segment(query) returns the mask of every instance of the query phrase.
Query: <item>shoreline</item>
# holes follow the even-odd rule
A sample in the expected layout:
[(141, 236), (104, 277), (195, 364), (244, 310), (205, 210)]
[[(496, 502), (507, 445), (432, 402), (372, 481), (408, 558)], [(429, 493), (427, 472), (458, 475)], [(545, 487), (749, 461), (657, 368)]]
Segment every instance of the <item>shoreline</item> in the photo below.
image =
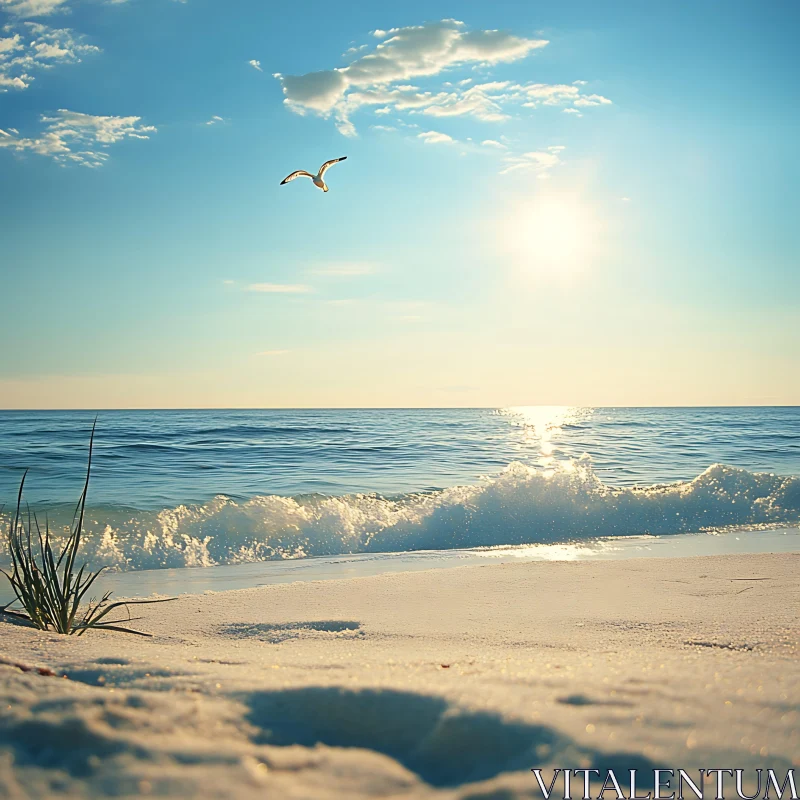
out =
[[(600, 538), (579, 542), (442, 550), (430, 550), (378, 553), (360, 553), (206, 566), (106, 572), (97, 581), (98, 594), (111, 590), (116, 598), (140, 598), (156, 595), (200, 594), (299, 581), (331, 580), (394, 573), (500, 563), (615, 560), (646, 558), (679, 558), (710, 555), (800, 552), (800, 527), (778, 526), (772, 528), (684, 534), (624, 536)], [(5, 582), (0, 587), (0, 604), (10, 601), (13, 597)]]
[(55, 679), (0, 664), (0, 700), (6, 709), (0, 735), (0, 787), (19, 787), (17, 795), (97, 797), (113, 782), (125, 796), (353, 798), (381, 796), (463, 798), (540, 797), (531, 768), (696, 768), (789, 769), (800, 751), (800, 628), (800, 553), (593, 561), (504, 563), (320, 581), (296, 582), (179, 598), (176, 602), (137, 610), (139, 629), (155, 634), (151, 640), (94, 631), (80, 638), (43, 634), (13, 625), (3, 627), (3, 658), (67, 676)]

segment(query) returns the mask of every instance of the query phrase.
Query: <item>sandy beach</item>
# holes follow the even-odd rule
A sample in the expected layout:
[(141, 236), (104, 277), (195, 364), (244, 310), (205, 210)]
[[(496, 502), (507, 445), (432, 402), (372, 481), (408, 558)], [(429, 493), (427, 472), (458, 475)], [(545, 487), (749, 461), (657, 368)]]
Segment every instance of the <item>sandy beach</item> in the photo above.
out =
[(796, 202), (800, 1), (574, 2), (205, 2), (193, 0), (0, 0), (0, 270), (4, 313), (0, 319), (0, 800), (796, 800), (800, 799), (800, 238)]
[(11, 798), (138, 796), (322, 798), (398, 797), (489, 798), (541, 797), (530, 768), (699, 768), (786, 769), (800, 765), (800, 672), (797, 668), (800, 554), (719, 556), (603, 562), (501, 564), (278, 585), (182, 597), (173, 603), (137, 608), (137, 626), (153, 639), (93, 631), (78, 639), (3, 624), (0, 675), (0, 795)]

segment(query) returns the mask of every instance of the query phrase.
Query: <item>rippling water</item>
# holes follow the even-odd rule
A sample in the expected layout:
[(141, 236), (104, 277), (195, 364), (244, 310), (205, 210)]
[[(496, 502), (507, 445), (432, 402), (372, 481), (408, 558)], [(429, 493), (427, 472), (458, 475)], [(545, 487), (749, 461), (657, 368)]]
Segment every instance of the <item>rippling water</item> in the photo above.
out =
[[(122, 568), (202, 565), (340, 553), (506, 545), (647, 533), (670, 534), (734, 525), (795, 524), (800, 515), (800, 408), (615, 409), (526, 407), (491, 410), (100, 411), (90, 492), (87, 547), (94, 561)], [(81, 490), (92, 412), (0, 412), (0, 499), (12, 503), (23, 467), (29, 469), (26, 498), (60, 524)]]

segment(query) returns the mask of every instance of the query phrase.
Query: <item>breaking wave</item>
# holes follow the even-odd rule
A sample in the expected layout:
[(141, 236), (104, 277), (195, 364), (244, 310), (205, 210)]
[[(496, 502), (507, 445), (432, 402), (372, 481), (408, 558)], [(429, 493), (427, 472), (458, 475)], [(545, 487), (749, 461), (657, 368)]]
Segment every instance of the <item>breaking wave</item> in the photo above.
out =
[(571, 542), (602, 537), (650, 534), (665, 535), (738, 527), (800, 523), (800, 478), (756, 472), (715, 464), (691, 481), (646, 487), (610, 487), (597, 477), (588, 456), (544, 471), (515, 461), (498, 474), (477, 484), (393, 498), (372, 494), (291, 497), (272, 495), (238, 501), (221, 495), (204, 504), (184, 505), (155, 512), (115, 508), (91, 509), (87, 515), (84, 553), (92, 564), (123, 570), (204, 566), (327, 555), (482, 547), (539, 543)]

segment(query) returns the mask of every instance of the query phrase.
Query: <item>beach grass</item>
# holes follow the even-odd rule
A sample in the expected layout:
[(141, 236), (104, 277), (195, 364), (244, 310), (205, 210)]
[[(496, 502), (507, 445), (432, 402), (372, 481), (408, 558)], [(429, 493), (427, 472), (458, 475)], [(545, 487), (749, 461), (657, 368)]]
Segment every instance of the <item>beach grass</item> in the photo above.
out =
[[(11, 562), (9, 571), (1, 570), (11, 584), (16, 600), (0, 608), (0, 612), (37, 629), (67, 635), (82, 635), (88, 630), (102, 630), (128, 633), (144, 636), (150, 635), (126, 627), (132, 620), (128, 606), (132, 605), (165, 602), (174, 598), (110, 602), (111, 592), (106, 592), (99, 601), (87, 599), (90, 590), (103, 570), (91, 571), (85, 562), (76, 572), (76, 564), (81, 544), (85, 511), (91, 468), (96, 419), (91, 432), (86, 476), (67, 539), (55, 553), (47, 518), (42, 531), (37, 516), (26, 506), (23, 511), (23, 495), (27, 471), (23, 474), (18, 492), (15, 512), (11, 518), (7, 535), (7, 544)], [(125, 618), (117, 618), (123, 608), (128, 613)], [(16, 601), (21, 609), (10, 609)]]

